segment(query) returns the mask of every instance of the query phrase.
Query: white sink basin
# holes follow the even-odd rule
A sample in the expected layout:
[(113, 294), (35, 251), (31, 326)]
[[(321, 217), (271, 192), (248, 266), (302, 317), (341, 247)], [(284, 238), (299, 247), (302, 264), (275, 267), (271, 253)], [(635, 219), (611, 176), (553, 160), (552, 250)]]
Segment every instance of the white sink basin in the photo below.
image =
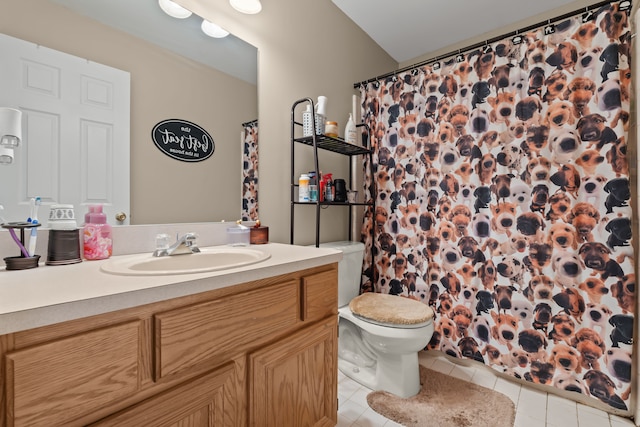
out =
[(270, 258), (270, 254), (258, 250), (242, 247), (219, 246), (219, 247), (202, 248), (200, 253), (178, 255), (158, 257), (154, 257), (149, 253), (118, 257), (109, 260), (101, 266), (101, 270), (107, 273), (119, 275), (149, 276), (156, 275), (169, 275), (201, 273), (221, 270), (244, 266), (260, 262)]

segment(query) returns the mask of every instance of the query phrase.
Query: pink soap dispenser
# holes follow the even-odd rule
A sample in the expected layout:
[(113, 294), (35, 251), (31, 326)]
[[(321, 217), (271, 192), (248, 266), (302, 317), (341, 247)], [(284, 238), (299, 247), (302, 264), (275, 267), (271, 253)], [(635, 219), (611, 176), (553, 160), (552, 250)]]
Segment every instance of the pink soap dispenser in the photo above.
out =
[(89, 210), (85, 215), (85, 224), (83, 228), (83, 254), (85, 259), (90, 260), (108, 259), (112, 254), (112, 227), (107, 223), (105, 213), (102, 212), (102, 205), (90, 205)]

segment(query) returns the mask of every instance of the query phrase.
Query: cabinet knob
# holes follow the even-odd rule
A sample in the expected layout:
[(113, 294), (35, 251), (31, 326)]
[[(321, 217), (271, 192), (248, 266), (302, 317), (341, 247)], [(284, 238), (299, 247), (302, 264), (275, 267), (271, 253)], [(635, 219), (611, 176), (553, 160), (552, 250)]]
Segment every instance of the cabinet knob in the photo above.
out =
[(121, 222), (123, 222), (125, 219), (126, 221), (127, 216), (124, 212), (118, 212), (115, 216), (116, 221)]

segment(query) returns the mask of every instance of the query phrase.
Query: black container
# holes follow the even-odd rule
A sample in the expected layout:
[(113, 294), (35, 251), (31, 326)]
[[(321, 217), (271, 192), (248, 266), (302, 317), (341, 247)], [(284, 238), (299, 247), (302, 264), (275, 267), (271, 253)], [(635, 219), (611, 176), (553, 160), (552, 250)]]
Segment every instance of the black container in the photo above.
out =
[(347, 198), (346, 183), (344, 179), (335, 179), (334, 181), (335, 193), (334, 200), (337, 202), (346, 202)]
[(82, 261), (80, 254), (80, 250), (79, 229), (74, 230), (49, 230), (48, 251), (47, 260), (44, 264), (51, 265), (62, 265), (78, 263)]
[(6, 270), (21, 270), (34, 268), (38, 267), (38, 263), (41, 255), (35, 255), (32, 257), (5, 257), (4, 259), (6, 266)]

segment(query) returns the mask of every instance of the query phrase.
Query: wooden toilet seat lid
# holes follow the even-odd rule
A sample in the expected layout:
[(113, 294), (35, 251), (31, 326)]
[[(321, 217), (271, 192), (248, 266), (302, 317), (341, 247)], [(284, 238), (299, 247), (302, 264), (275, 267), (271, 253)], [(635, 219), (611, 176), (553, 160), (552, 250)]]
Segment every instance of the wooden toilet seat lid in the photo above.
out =
[(350, 301), (349, 307), (354, 315), (377, 322), (400, 325), (413, 325), (426, 322), (434, 318), (434, 313), (432, 309), (426, 305), (418, 301), (408, 298), (393, 295), (371, 292), (367, 292), (356, 297)]

